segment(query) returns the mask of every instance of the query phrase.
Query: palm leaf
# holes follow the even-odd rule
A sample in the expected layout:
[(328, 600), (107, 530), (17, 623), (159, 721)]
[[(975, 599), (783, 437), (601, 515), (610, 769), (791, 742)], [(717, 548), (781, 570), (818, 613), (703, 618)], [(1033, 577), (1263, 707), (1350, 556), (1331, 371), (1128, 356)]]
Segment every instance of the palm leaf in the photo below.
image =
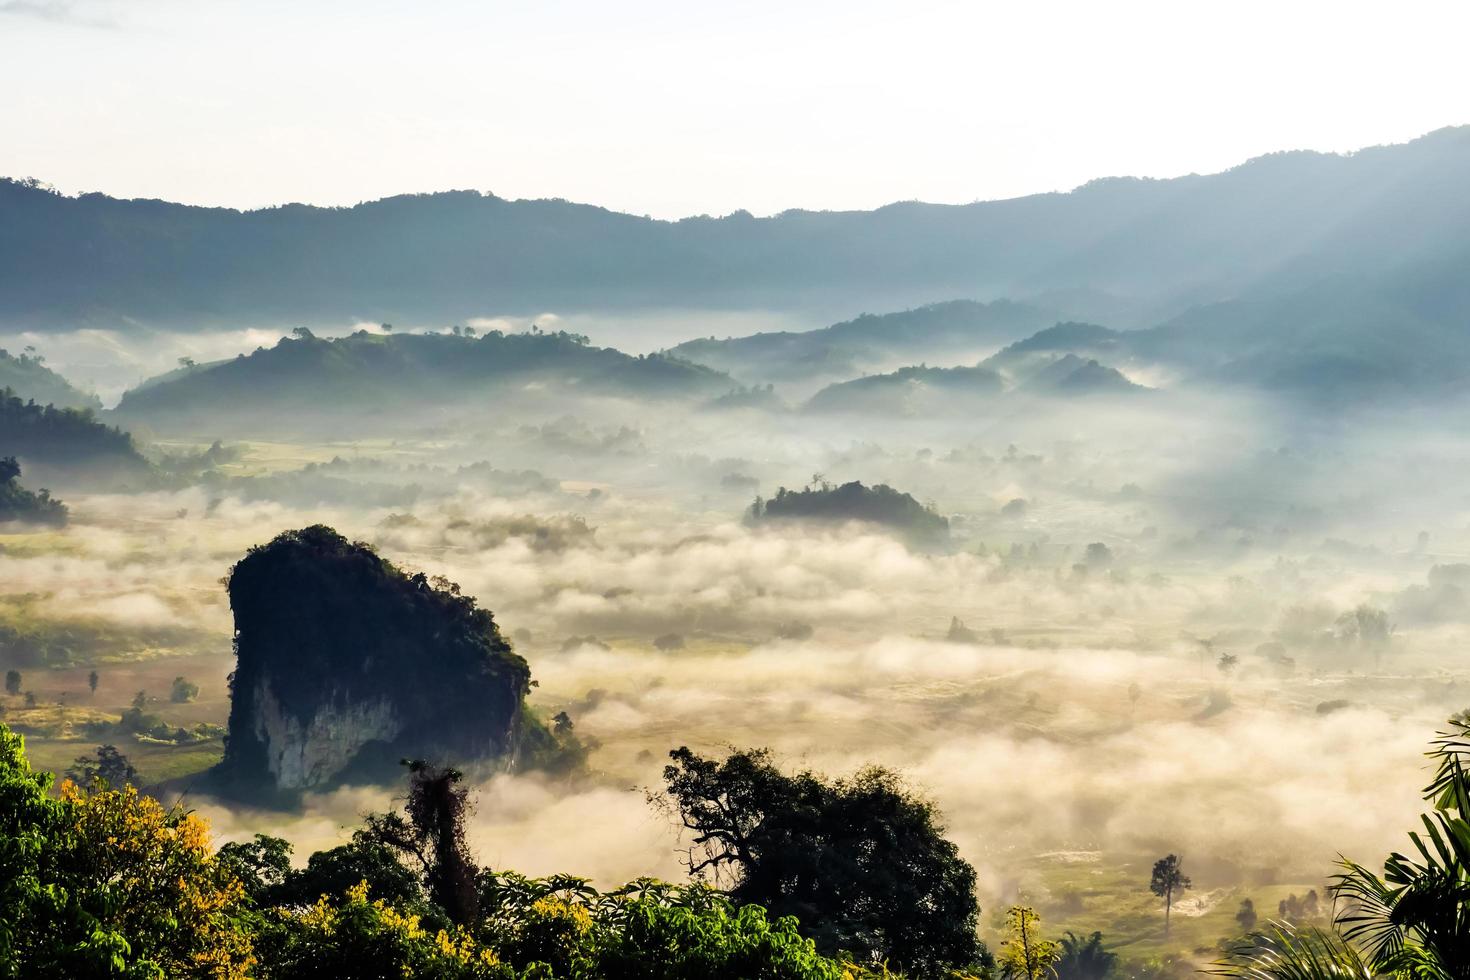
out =
[(1362, 955), (1338, 934), (1317, 928), (1301, 928), (1282, 922), (1272, 922), (1266, 930), (1243, 939), (1210, 971), (1210, 975), (1248, 980), (1373, 980), (1380, 976)]

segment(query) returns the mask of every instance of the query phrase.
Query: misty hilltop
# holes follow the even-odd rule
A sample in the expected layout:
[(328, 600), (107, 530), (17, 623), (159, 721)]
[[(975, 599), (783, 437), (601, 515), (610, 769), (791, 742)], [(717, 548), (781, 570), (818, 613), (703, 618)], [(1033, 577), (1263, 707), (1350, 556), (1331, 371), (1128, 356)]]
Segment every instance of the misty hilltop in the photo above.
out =
[(896, 307), (955, 295), (1036, 300), (1069, 316), (1086, 316), (1123, 326), (1147, 326), (1194, 307), (1254, 294), (1272, 296), (1336, 277), (1381, 276), (1393, 282), (1464, 265), (1470, 245), (1470, 127), (1444, 129), (1406, 144), (1371, 148), (1347, 155), (1289, 151), (1261, 157), (1222, 173), (1165, 179), (1100, 179), (1071, 191), (959, 206), (905, 203), (856, 212), (791, 211), (765, 219), (746, 214), (661, 221), (560, 200), (509, 200), (472, 191), (400, 196), (340, 209), (293, 205), (247, 212), (87, 194), (63, 197), (32, 181), (0, 182), (0, 322), (22, 328), (126, 327), (133, 321), (190, 325), (360, 319), (445, 323), (493, 313), (533, 313), (544, 309), (697, 308)]
[(1070, 399), (1105, 397), (1129, 397), (1148, 390), (1099, 357), (1134, 359), (1124, 340), (1132, 336), (1095, 325), (1069, 322), (1056, 324), (1011, 344), (975, 365), (951, 367), (911, 366), (828, 385), (815, 393), (805, 406), (811, 411), (857, 413), (896, 417), (953, 415), (992, 411), (1005, 407), (1021, 408), (1032, 398)]
[(82, 390), (44, 364), (44, 358), (27, 353), (16, 356), (0, 348), (0, 388), (8, 389), (20, 397), (60, 408), (100, 410), (103, 406), (96, 395)]
[(728, 373), (740, 380), (779, 382), (808, 380), (816, 378), (851, 378), (871, 368), (887, 366), (896, 359), (955, 357), (1014, 341), (1055, 322), (1055, 314), (1030, 305), (1001, 300), (988, 303), (957, 299), (879, 315), (869, 313), (818, 330), (772, 332), (719, 340), (713, 338), (690, 340), (671, 348), (669, 353)]
[(227, 360), (182, 368), (125, 393), (116, 411), (117, 416), (162, 430), (197, 424), (202, 419), (228, 430), (256, 429), (274, 424), (307, 425), (304, 413), (362, 424), (395, 422), (407, 413), (458, 408), (471, 403), (488, 409), (487, 396), (514, 393), (524, 402), (575, 394), (590, 396), (634, 395), (646, 399), (693, 399), (718, 397), (735, 386), (727, 375), (666, 355), (633, 356), (611, 349), (591, 346), (584, 337), (563, 333), (484, 334), (458, 328), (451, 334), (375, 334), (362, 331), (337, 339), (317, 338), (304, 328), (268, 348)]

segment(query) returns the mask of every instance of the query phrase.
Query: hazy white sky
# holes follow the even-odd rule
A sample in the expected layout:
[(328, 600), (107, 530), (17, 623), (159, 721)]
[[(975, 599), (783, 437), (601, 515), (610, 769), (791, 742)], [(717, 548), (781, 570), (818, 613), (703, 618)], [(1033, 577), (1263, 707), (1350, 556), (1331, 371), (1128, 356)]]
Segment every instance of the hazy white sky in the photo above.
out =
[(474, 188), (510, 197), (563, 197), (656, 216), (811, 208), (866, 208), (901, 199), (959, 202), (1071, 187), (1101, 174), (1169, 175), (1222, 169), (1253, 155), (1285, 148), (1343, 149), (1404, 140), (1445, 125), (1470, 122), (1470, 2), (1022, 0), (987, 2), (552, 0), (483, 3), (454, 0), (0, 0), (0, 175), (36, 176), (62, 189), (250, 207), (293, 201), (342, 205), (404, 191)]

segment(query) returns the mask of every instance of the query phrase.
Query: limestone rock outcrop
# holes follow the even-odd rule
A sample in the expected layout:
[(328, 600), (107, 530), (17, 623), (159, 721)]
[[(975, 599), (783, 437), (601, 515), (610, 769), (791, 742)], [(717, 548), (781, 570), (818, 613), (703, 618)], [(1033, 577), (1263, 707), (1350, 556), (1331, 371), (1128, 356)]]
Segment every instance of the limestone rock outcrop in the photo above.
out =
[(501, 636), (491, 614), (447, 581), (404, 573), (364, 544), (350, 542), (331, 528), (319, 525), (283, 534), (252, 550), (231, 571), (227, 584), (235, 623), (236, 666), (225, 756), (216, 774), (221, 785), (251, 793), (289, 793), (351, 780), (396, 779), (399, 759), (410, 757), (510, 765), (519, 751), (530, 669)]

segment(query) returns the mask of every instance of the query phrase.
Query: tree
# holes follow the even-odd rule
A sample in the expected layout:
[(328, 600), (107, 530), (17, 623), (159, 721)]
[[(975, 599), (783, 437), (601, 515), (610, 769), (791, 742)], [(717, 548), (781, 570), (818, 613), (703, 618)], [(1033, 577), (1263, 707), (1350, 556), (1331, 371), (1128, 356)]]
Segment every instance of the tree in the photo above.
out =
[(1342, 644), (1356, 646), (1374, 654), (1376, 659), (1389, 646), (1394, 629), (1385, 611), (1362, 604), (1338, 616), (1335, 626), (1337, 635)]
[(22, 682), (22, 676), (19, 671), (12, 669), (6, 671), (5, 680), (5, 687), (6, 693), (13, 696), (20, 693)]
[(1166, 904), (1166, 936), (1169, 932), (1171, 911), (1175, 895), (1191, 888), (1192, 881), (1182, 873), (1182, 861), (1177, 855), (1171, 854), (1156, 862), (1153, 868), (1150, 889), (1152, 893), (1164, 899)]
[(146, 691), (140, 690), (135, 695), (131, 702), (132, 709), (139, 712), (143, 711), (147, 703), (147, 696)]
[(244, 980), (254, 961), (251, 936), (244, 926), (243, 890), (210, 852), (207, 824), (179, 808), (168, 809), (130, 787), (85, 793), (67, 783), (58, 798), (50, 796), (50, 776), (34, 773), (25, 758), (23, 740), (0, 725), (0, 908), (0, 975), (19, 978), (196, 977)]
[(1237, 912), (1235, 918), (1240, 927), (1242, 933), (1248, 934), (1255, 930), (1258, 920), (1258, 916), (1251, 898), (1243, 899)]
[(459, 771), (418, 760), (404, 761), (410, 772), (409, 792), (405, 804), (405, 816), (395, 813), (373, 816), (368, 819), (367, 831), (371, 839), (417, 863), (421, 871), (431, 901), (442, 909), (456, 925), (471, 925), (478, 916), (477, 869), (471, 859), (465, 837), (464, 822), (469, 810), (468, 790), (460, 784), (464, 775)]
[(251, 841), (226, 843), (219, 848), (218, 859), (244, 887), (246, 892), (258, 905), (267, 906), (274, 904), (271, 900), (272, 894), (280, 891), (293, 872), (290, 863), (291, 844), (283, 839), (257, 833)]
[(127, 758), (113, 745), (107, 744), (98, 746), (93, 755), (77, 757), (65, 775), (80, 786), (89, 789), (100, 787), (117, 789), (136, 784), (139, 778), (137, 771)]
[[(262, 893), (261, 904), (276, 906), (298, 906), (309, 905), (323, 895), (341, 896), (354, 885), (366, 882), (375, 896), (399, 908), (420, 909), (425, 905), (422, 888), (416, 875), (403, 865), (395, 852), (374, 839), (367, 829), (359, 829), (348, 843), (311, 854), (304, 868), (291, 871), (279, 884), (272, 885), (269, 867), (259, 868)], [(237, 855), (241, 861), (273, 860), (268, 853), (274, 844), (262, 844), (267, 850), (261, 854), (247, 853)], [(242, 875), (248, 886), (254, 882)]]
[(1111, 975), (1117, 963), (1117, 954), (1106, 951), (1102, 943), (1102, 933), (1095, 931), (1085, 938), (1079, 937), (1069, 930), (1060, 941), (1059, 955), (1055, 963), (1054, 970), (1057, 980), (1104, 980)]
[(887, 962), (897, 969), (927, 975), (989, 962), (989, 955), (975, 935), (979, 911), (975, 895), (975, 873), (945, 837), (934, 804), (909, 790), (893, 771), (871, 766), (850, 777), (829, 781), (807, 770), (788, 776), (775, 768), (766, 750), (739, 751), (722, 760), (707, 759), (680, 747), (664, 770), (667, 798), (690, 837), (689, 873), (729, 883), (728, 892), (737, 904), (762, 906), (775, 918), (794, 914), (822, 952), (850, 951), (864, 962)]
[(199, 687), (182, 676), (177, 676), (173, 681), (170, 696), (171, 703), (187, 703), (196, 699), (199, 693)]
[(561, 736), (568, 735), (574, 730), (574, 722), (566, 711), (562, 711), (557, 713), (553, 718), (553, 730), (556, 735)]
[(95, 695), (99, 682), (99, 673), (94, 669), (88, 674), (88, 683), (90, 692)]
[(1040, 916), (1030, 907), (1012, 906), (1007, 913), (1010, 936), (1003, 944), (999, 964), (1002, 976), (1007, 980), (1042, 980), (1052, 975), (1054, 965), (1061, 955), (1059, 944), (1043, 939), (1039, 932)]

